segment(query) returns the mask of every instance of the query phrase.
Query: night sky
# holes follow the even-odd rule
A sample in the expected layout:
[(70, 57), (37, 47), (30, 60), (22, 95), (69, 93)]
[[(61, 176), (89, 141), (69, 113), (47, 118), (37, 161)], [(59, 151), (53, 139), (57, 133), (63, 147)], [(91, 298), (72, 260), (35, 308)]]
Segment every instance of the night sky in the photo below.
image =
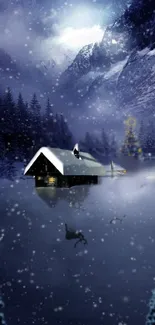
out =
[(1, 13), (0, 26), (0, 48), (4, 49), (9, 54), (23, 64), (25, 64), (30, 61), (35, 65), (39, 60), (43, 60), (45, 62), (54, 59), (58, 65), (58, 68), (63, 69), (64, 66), (68, 65), (82, 47), (92, 42), (100, 41), (102, 39), (105, 26), (113, 21), (117, 16), (121, 14), (127, 3), (120, 0), (116, 2), (114, 1), (89, 1), (83, 2), (75, 1), (35, 1), (37, 0), (27, 1), (22, 0), (20, 1), (1, 1), (0, 4)]

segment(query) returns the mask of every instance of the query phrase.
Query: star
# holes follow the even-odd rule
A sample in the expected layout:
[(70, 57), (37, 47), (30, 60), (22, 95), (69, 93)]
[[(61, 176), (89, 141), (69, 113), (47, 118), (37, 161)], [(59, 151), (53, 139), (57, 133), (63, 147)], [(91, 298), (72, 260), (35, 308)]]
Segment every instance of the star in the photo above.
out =
[(130, 117), (126, 120), (125, 120), (124, 124), (128, 127), (130, 127), (135, 128), (136, 126), (136, 119), (134, 117)]

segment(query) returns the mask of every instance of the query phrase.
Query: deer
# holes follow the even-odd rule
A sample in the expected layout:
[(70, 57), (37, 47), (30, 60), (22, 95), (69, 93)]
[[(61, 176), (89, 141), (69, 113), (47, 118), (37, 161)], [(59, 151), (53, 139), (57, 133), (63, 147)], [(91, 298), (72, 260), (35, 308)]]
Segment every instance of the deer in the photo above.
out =
[(112, 224), (116, 223), (117, 220), (120, 221), (121, 224), (123, 222), (123, 218), (124, 218), (127, 216), (125, 215), (124, 214), (122, 218), (114, 217), (114, 218), (110, 220), (110, 224)]
[(85, 246), (87, 243), (87, 241), (82, 233), (80, 232), (75, 231), (69, 228), (68, 227), (66, 223), (65, 222), (65, 227), (66, 235), (65, 237), (67, 240), (78, 239), (76, 243), (74, 244), (74, 248), (76, 247), (79, 242), (83, 242)]

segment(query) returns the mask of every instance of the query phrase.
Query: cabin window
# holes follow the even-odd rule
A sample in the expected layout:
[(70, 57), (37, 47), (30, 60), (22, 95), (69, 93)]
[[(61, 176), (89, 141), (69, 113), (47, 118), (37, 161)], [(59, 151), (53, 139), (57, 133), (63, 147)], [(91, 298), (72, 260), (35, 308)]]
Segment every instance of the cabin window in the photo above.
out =
[(40, 176), (39, 177), (38, 175), (37, 180), (42, 180), (44, 178)]
[(57, 178), (55, 177), (49, 177), (48, 180), (48, 184), (51, 185), (55, 185), (57, 180)]

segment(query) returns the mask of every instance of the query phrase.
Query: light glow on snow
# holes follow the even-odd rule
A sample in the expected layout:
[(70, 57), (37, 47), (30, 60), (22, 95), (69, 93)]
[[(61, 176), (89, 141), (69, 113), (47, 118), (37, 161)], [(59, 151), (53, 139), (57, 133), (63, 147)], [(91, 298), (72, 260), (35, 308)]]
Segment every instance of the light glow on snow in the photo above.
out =
[(155, 180), (155, 174), (150, 175), (146, 176), (146, 179)]

